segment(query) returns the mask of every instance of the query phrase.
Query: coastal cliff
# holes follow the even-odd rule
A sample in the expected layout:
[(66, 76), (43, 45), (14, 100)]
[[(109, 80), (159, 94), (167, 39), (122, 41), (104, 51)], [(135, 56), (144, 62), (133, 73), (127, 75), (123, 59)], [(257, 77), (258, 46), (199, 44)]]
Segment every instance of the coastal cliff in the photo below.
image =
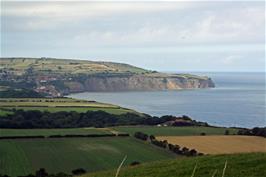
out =
[(181, 74), (179, 75), (160, 76), (146, 75), (118, 76), (95, 77), (91, 76), (86, 79), (83, 83), (77, 81), (67, 82), (63, 83), (68, 87), (70, 93), (77, 92), (91, 91), (94, 92), (98, 91), (99, 92), (106, 92), (129, 91), (145, 91), (168, 90), (174, 90), (189, 89), (206, 88), (210, 88), (215, 86), (213, 82), (210, 78), (205, 78), (183, 77)]
[(53, 96), (60, 96), (72, 93), (90, 91), (97, 92), (138, 91), (172, 90), (210, 88), (216, 86), (210, 77), (187, 74), (170, 74), (147, 70), (130, 65), (121, 63), (105, 62), (99, 62), (83, 60), (65, 59), (39, 58), (1, 58), (0, 63), (0, 87), (5, 88), (21, 89), (22, 88), (31, 89), (37, 92)]

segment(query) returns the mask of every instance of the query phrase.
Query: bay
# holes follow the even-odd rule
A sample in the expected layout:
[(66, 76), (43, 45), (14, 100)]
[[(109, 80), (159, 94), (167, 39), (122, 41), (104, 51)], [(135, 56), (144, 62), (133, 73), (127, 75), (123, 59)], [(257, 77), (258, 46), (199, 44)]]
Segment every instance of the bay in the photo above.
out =
[(155, 116), (170, 115), (174, 115), (178, 116), (183, 115), (187, 115), (196, 120), (207, 122), (213, 125), (231, 127), (245, 127), (249, 128), (259, 126), (266, 126), (266, 118), (265, 114), (266, 110), (265, 99), (265, 73), (204, 73), (195, 73), (193, 74), (206, 75), (212, 78), (216, 85), (215, 88), (172, 91), (131, 92), (87, 92), (68, 95), (69, 97), (83, 99), (115, 104), (124, 107), (133, 109), (137, 111), (149, 114)]

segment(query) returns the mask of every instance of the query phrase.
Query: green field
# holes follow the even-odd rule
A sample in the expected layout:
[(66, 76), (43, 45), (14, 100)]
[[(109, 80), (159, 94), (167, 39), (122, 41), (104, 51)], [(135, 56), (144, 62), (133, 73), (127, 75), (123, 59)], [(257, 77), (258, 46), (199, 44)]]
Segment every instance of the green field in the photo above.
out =
[(112, 127), (112, 129), (113, 129), (120, 132), (125, 132), (130, 134), (133, 135), (134, 133), (139, 131), (145, 133), (149, 135), (166, 136), (182, 136), (199, 135), (204, 132), (207, 135), (223, 135), (225, 132), (225, 130), (229, 130), (229, 133), (232, 134), (236, 134), (238, 130), (238, 129), (229, 128), (225, 128), (205, 127), (167, 127), (147, 126), (120, 126), (118, 127)]
[(115, 105), (90, 101), (82, 100), (67, 98), (52, 98), (54, 99), (48, 98), (10, 98), (6, 99), (0, 99), (0, 107), (3, 109), (0, 109), (0, 115), (12, 114), (12, 109), (34, 110), (36, 110), (53, 112), (66, 111), (86, 112), (89, 111), (99, 111), (99, 110), (107, 112), (113, 114), (122, 114), (130, 112), (136, 112), (132, 110), (120, 107)]
[[(119, 176), (124, 177), (191, 177), (195, 166), (197, 163), (197, 167), (194, 176), (197, 177), (212, 177), (215, 171), (217, 170), (216, 177), (222, 177), (222, 175), (225, 163), (227, 160), (227, 167), (225, 171), (225, 177), (261, 177), (265, 176), (266, 172), (265, 163), (266, 165), (266, 153), (253, 153), (251, 154), (243, 154), (227, 155), (207, 156), (174, 160), (170, 160), (166, 161), (156, 162), (140, 165), (136, 167), (130, 167), (122, 169)], [(115, 175), (115, 171), (108, 171), (104, 172), (90, 174), (87, 174), (81, 177), (110, 177)]]
[(89, 172), (117, 168), (126, 154), (128, 157), (126, 163), (127, 165), (134, 161), (145, 162), (161, 160), (166, 159), (175, 158), (175, 155), (169, 152), (130, 137), (105, 137), (103, 138), (91, 138), (45, 139), (4, 140), (0, 140), (0, 174), (7, 174), (11, 176), (26, 175), (35, 171), (41, 167), (44, 167), (49, 173), (64, 172), (70, 173), (73, 169), (82, 168), (86, 169)]
[(32, 68), (34, 72), (46, 74), (51, 74), (49, 73), (58, 74), (66, 74), (64, 73), (73, 74), (83, 73), (90, 74), (107, 72), (110, 73), (145, 73), (150, 71), (130, 65), (121, 63), (106, 62), (102, 62), (83, 60), (60, 59), (48, 58), (1, 58), (0, 69), (5, 68), (9, 69), (18, 74), (24, 74), (28, 68)]
[(106, 129), (96, 128), (64, 128), (59, 129), (0, 129), (0, 135), (1, 137), (8, 136), (41, 136), (60, 135), (79, 135), (98, 134), (111, 134), (111, 132), (110, 131)]

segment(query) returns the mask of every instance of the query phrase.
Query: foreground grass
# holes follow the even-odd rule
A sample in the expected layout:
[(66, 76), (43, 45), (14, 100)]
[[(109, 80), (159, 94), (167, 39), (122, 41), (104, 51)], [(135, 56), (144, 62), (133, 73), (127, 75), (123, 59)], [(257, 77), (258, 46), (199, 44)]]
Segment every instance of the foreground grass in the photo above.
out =
[(116, 131), (129, 133), (129, 134), (133, 135), (134, 133), (139, 131), (145, 133), (149, 135), (162, 136), (184, 136), (199, 135), (202, 133), (206, 133), (206, 135), (222, 135), (224, 134), (226, 130), (228, 130), (230, 134), (236, 134), (238, 130), (239, 129), (227, 128), (205, 127), (196, 126), (188, 127), (166, 127), (148, 126), (121, 126), (117, 127), (112, 127), (112, 129), (116, 130)]
[[(266, 172), (265, 163), (266, 165), (266, 153), (253, 153), (251, 154), (245, 154), (225, 155), (207, 156), (191, 158), (185, 158), (181, 159), (164, 161), (148, 163), (144, 164), (134, 167), (127, 167), (122, 169), (119, 176), (124, 177), (191, 177), (194, 168), (197, 163), (197, 167), (194, 176), (195, 177), (212, 177), (214, 172), (217, 170), (216, 177), (221, 177), (223, 170), (225, 162), (227, 161), (227, 167), (225, 173), (225, 177), (261, 177), (265, 176)], [(87, 174), (82, 177), (111, 177), (115, 175), (115, 170), (109, 171)]]
[(125, 155), (128, 157), (125, 165), (127, 165), (134, 161), (145, 162), (155, 161), (165, 159), (170, 159), (175, 157), (173, 154), (167, 151), (150, 145), (130, 137), (105, 137), (103, 138), (94, 138), (46, 139), (42, 139), (4, 140), (0, 140), (0, 174), (6, 174), (11, 176), (26, 175), (33, 172), (42, 167), (46, 169), (50, 173), (55, 173), (60, 172), (71, 173), (72, 169), (83, 168), (89, 172), (93, 172), (103, 170), (113, 169), (118, 166)]
[(98, 134), (111, 134), (111, 133), (108, 129), (94, 128), (62, 128), (58, 129), (0, 129), (0, 136), (41, 136), (60, 135), (70, 135), (68, 134), (75, 135), (79, 135)]

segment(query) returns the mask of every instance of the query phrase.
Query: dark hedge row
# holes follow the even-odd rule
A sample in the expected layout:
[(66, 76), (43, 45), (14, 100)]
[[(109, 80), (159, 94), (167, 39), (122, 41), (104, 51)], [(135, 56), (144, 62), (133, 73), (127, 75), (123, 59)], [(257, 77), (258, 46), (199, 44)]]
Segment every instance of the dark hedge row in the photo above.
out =
[(123, 137), (127, 137), (130, 135), (126, 133), (122, 133), (120, 134), (96, 134), (80, 135), (70, 135), (72, 134), (66, 135), (51, 135), (46, 137), (44, 136), (0, 136), (0, 140), (3, 139), (36, 139), (53, 138), (80, 138), (93, 137), (91, 138), (96, 137), (96, 138), (99, 137), (113, 137), (118, 136)]
[[(120, 115), (109, 114), (109, 113), (102, 111), (89, 111), (85, 113), (79, 113), (74, 111), (68, 112), (67, 111), (55, 112), (54, 113), (45, 111), (45, 112), (34, 110), (25, 111), (23, 110), (13, 110), (14, 114), (4, 115), (0, 116), (0, 128), (22, 128), (20, 129), (27, 128), (66, 128), (89, 127), (102, 127), (122, 125), (155, 125), (164, 123), (164, 122), (176, 120), (177, 117), (171, 116), (154, 117), (147, 115), (141, 115), (132, 113), (128, 113)], [(191, 126), (196, 125), (202, 125), (202, 122), (191, 121)], [(189, 119), (188, 117), (184, 116), (184, 118)]]
[(181, 155), (190, 156), (188, 157), (195, 156), (200, 156), (204, 154), (202, 153), (197, 152), (195, 149), (190, 149), (186, 147), (181, 148), (179, 145), (175, 145), (170, 143), (169, 144), (167, 140), (157, 140), (155, 136), (154, 135), (150, 135), (150, 136), (142, 132), (136, 132), (134, 135), (134, 137), (140, 139), (144, 141), (149, 141), (153, 144), (159, 147), (170, 150), (171, 151), (176, 154)]

